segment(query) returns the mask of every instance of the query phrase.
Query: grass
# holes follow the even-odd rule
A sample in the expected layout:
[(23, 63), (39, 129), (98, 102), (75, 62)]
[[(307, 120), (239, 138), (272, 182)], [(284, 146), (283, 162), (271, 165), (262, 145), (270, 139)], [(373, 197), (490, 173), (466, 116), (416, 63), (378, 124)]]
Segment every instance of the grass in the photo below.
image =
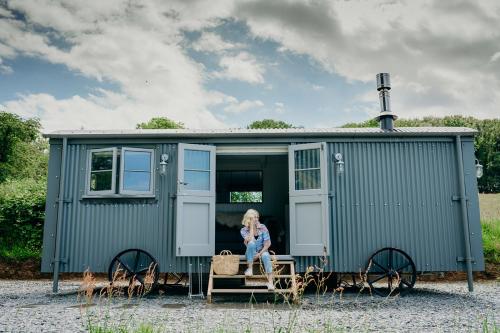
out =
[(41, 249), (32, 249), (31, 247), (27, 247), (23, 245), (17, 244), (10, 247), (4, 244), (0, 243), (0, 258), (2, 258), (13, 261), (21, 261), (31, 259), (41, 259)]
[(480, 194), (479, 196), (482, 232), (484, 254), (486, 262), (494, 264), (500, 264), (500, 193), (496, 194)]

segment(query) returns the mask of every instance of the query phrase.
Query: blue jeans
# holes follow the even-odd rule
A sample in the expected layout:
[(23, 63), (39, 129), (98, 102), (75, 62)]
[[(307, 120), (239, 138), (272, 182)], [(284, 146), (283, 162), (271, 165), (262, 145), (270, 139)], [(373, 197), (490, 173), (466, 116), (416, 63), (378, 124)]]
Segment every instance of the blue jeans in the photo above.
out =
[[(245, 255), (248, 263), (253, 263), (254, 259), (254, 257), (257, 253), (257, 250), (255, 241), (251, 241), (247, 243), (247, 247)], [(261, 259), (264, 265), (265, 271), (267, 273), (272, 273), (272, 266), (270, 253), (266, 251), (261, 255)]]

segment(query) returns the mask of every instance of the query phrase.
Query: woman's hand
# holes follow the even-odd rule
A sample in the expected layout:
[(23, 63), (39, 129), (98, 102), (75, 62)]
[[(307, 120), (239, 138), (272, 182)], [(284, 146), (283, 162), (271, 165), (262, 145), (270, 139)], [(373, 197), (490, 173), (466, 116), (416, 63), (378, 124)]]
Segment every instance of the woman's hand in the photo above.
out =
[(256, 260), (260, 258), (261, 257), (261, 253), (259, 252), (254, 256), (254, 260)]

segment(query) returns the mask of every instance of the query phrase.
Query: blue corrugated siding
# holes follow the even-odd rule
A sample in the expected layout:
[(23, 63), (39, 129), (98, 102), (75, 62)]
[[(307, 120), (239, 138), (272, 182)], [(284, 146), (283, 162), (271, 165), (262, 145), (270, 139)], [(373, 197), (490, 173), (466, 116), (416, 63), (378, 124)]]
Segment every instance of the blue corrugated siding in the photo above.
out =
[(460, 221), (459, 201), (453, 201), (452, 197), (459, 194), (454, 142), (349, 142), (328, 144), (331, 155), (338, 152), (344, 154), (345, 172), (341, 176), (336, 175), (334, 165), (329, 166), (331, 170), (330, 185), (333, 194), (332, 237), (333, 268), (337, 272), (356, 272), (364, 268), (371, 253), (381, 248), (389, 246), (399, 248), (408, 253), (414, 260), (418, 271), (446, 271), (463, 269), (462, 264), (457, 264), (456, 258), (463, 255), (463, 236)]
[[(81, 272), (88, 268), (94, 272), (103, 272), (107, 271), (109, 263), (116, 254), (125, 249), (132, 248), (140, 248), (149, 252), (158, 260), (162, 271), (179, 272), (187, 272), (189, 262), (198, 263), (197, 258), (176, 258), (174, 254), (175, 248), (175, 229), (173, 205), (177, 176), (177, 166), (176, 155), (177, 145), (173, 144), (156, 146), (158, 153), (169, 153), (170, 161), (166, 176), (156, 175), (156, 187), (157, 195), (156, 199), (86, 199), (82, 197), (85, 185), (85, 163), (87, 147), (83, 145), (68, 145), (67, 164), (67, 181), (65, 185), (65, 202), (62, 233), (61, 256), (68, 262), (62, 266), (62, 272)], [(202, 258), (200, 263), (204, 263), (204, 270), (207, 270), (206, 258)]]
[[(382, 247), (391, 246), (405, 250), (414, 260), (419, 271), (437, 271), (464, 270), (464, 265), (456, 262), (456, 257), (464, 257), (462, 228), (460, 220), (460, 202), (451, 199), (459, 194), (454, 142), (443, 138), (433, 141), (428, 138), (416, 141), (409, 139), (399, 142), (395, 140), (358, 140), (354, 139), (328, 143), (329, 156), (337, 152), (343, 153), (345, 164), (345, 173), (338, 176), (331, 158), (329, 158), (331, 246), (327, 269), (339, 272), (357, 272), (364, 268), (369, 255)], [(175, 258), (175, 195), (177, 179), (177, 143), (153, 145), (158, 155), (167, 152), (170, 157), (167, 174), (161, 177), (156, 175), (156, 199), (84, 199), (86, 151), (91, 146), (68, 144), (64, 211), (62, 231), (61, 257), (68, 262), (60, 267), (62, 272), (80, 272), (88, 268), (95, 272), (105, 272), (113, 256), (124, 249), (137, 247), (146, 250), (159, 260), (161, 272), (187, 272), (189, 262), (195, 264), (202, 263), (204, 272), (208, 270), (208, 258)], [(310, 265), (321, 266), (320, 258), (316, 257), (297, 257), (296, 261), (297, 271), (303, 271)], [(469, 209), (475, 210), (470, 216), (471, 230), (477, 231), (479, 221), (475, 220), (478, 215), (477, 200), (470, 200)], [(468, 196), (476, 194), (475, 181), (470, 181), (473, 166), (467, 165)], [(473, 248), (473, 252), (480, 260), (474, 269), (482, 269), (482, 251)], [(49, 271), (50, 254), (44, 253), (44, 270)], [(476, 235), (474, 247), (480, 246), (480, 237)], [(465, 160), (474, 157), (464, 156)]]

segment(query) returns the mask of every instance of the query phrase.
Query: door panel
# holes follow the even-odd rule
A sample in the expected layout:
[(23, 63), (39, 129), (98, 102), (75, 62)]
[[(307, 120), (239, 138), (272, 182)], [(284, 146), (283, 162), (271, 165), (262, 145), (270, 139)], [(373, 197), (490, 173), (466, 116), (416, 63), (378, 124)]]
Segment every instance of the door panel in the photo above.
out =
[(311, 144), (305, 144), (289, 146), (289, 175), (290, 209), (290, 251), (292, 255), (303, 256), (311, 256), (322, 255), (329, 252), (329, 229), (328, 204), (328, 193), (326, 161), (327, 155), (325, 143), (313, 143)]
[(177, 189), (176, 220), (176, 250), (177, 256), (210, 256), (214, 254), (215, 244), (215, 147), (206, 145), (179, 144), (178, 185)]

